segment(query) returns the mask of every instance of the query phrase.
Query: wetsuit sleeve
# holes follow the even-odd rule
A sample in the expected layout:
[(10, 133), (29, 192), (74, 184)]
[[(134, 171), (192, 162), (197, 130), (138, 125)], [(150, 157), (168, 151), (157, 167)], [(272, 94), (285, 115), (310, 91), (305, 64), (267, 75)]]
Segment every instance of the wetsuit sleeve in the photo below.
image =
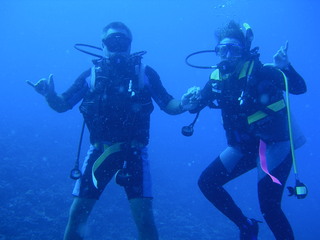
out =
[(147, 77), (147, 84), (150, 90), (152, 99), (157, 103), (161, 110), (164, 110), (167, 106), (168, 104), (173, 98), (166, 90), (162, 84), (162, 83), (159, 76), (155, 70), (148, 66), (146, 66), (145, 73)]
[(290, 64), (286, 70), (281, 70), (281, 72), (278, 68), (272, 67), (274, 66), (265, 65), (262, 69), (261, 74), (262, 72), (261, 78), (263, 79), (267, 79), (271, 80), (272, 84), (276, 87), (284, 91), (286, 91), (285, 83), (283, 73), (287, 78), (288, 85), (289, 91), (289, 93), (296, 94), (301, 94), (306, 92), (306, 85), (304, 79), (295, 71), (291, 65)]
[(86, 80), (90, 75), (90, 69), (81, 74), (75, 81), (69, 89), (60, 95), (58, 95), (55, 93), (51, 94), (46, 97), (46, 99), (48, 103), (51, 108), (58, 112), (64, 112), (71, 109), (83, 98), (85, 94), (89, 89), (89, 88), (88, 84)]
[[(293, 65), (289, 65), (286, 69), (282, 70), (286, 76), (288, 80), (288, 82), (289, 92), (293, 94), (302, 94), (306, 92), (307, 91), (307, 87), (305, 81), (296, 71), (292, 66)], [(283, 90), (285, 88), (284, 84), (283, 86)]]

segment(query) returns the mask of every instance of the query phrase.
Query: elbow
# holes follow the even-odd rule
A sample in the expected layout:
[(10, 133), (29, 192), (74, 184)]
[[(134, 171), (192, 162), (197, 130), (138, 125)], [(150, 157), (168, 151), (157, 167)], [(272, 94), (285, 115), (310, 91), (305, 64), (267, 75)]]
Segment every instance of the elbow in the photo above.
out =
[(298, 94), (303, 94), (307, 92), (307, 88), (305, 87), (304, 89), (300, 90)]
[(52, 96), (47, 97), (47, 101), (49, 106), (54, 110), (59, 113), (61, 113), (66, 112), (66, 111), (71, 109), (73, 107), (69, 105), (68, 102), (65, 101), (64, 98), (56, 95), (52, 95)]
[(185, 111), (181, 108), (181, 106), (180, 101), (175, 99), (171, 99), (173, 100), (169, 101), (167, 105), (163, 108), (161, 109), (165, 112), (170, 115), (176, 115), (180, 114)]
[(72, 107), (68, 106), (68, 104), (60, 102), (59, 103), (55, 102), (48, 102), (49, 106), (54, 110), (59, 113), (62, 113), (67, 111), (71, 109), (72, 109)]
[(170, 115), (177, 115), (181, 113), (182, 113), (182, 111), (175, 109), (170, 108), (167, 108), (163, 109), (164, 112)]
[(303, 85), (302, 83), (299, 89), (299, 93), (297, 94), (303, 94), (307, 92), (307, 86), (305, 82), (303, 80)]
[(298, 87), (300, 88), (291, 89), (290, 93), (297, 95), (303, 94), (307, 92), (307, 88), (305, 84), (304, 86)]
[(67, 111), (71, 108), (69, 108), (65, 106), (61, 106), (53, 105), (49, 104), (50, 107), (55, 111), (59, 113), (62, 113)]
[(58, 108), (60, 109), (55, 109), (56, 112), (61, 113), (68, 111), (70, 109)]

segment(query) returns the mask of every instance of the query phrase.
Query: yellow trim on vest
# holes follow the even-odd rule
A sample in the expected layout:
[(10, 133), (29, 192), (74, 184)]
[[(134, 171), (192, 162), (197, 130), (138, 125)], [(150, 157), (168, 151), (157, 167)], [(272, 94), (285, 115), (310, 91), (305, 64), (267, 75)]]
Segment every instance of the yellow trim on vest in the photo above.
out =
[[(243, 66), (238, 78), (239, 79), (246, 77), (247, 75), (251, 75), (253, 69), (254, 63), (254, 61), (248, 61), (244, 63), (244, 66)], [(248, 69), (249, 67), (249, 71)]]
[(214, 70), (211, 74), (210, 77), (211, 80), (221, 80), (219, 81), (223, 80), (221, 78), (219, 69)]
[(110, 155), (114, 153), (122, 151), (121, 150), (121, 145), (124, 143), (122, 142), (118, 142), (120, 143), (116, 143), (109, 146), (104, 144), (104, 151), (94, 163), (92, 169), (92, 175), (93, 183), (96, 188), (98, 188), (98, 182), (95, 176), (95, 172), (100, 166)]
[[(243, 66), (239, 75), (238, 79), (240, 79), (246, 77), (248, 76), (246, 75), (251, 75), (254, 65), (254, 61), (246, 61)], [(221, 75), (219, 69), (215, 69), (211, 74), (210, 77), (211, 80), (217, 80), (221, 81), (222, 80)]]
[[(257, 121), (268, 116), (268, 114), (262, 111), (257, 111), (257, 112), (247, 117), (248, 124), (252, 124), (252, 123)], [(284, 100), (282, 99), (278, 101), (267, 106), (267, 108), (275, 112), (279, 111), (285, 107), (286, 105)]]

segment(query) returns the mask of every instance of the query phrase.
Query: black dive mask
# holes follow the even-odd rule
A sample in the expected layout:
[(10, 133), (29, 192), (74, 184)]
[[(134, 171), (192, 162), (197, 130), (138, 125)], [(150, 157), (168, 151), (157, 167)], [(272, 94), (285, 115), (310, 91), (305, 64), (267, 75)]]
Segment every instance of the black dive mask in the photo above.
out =
[(230, 43), (228, 43), (224, 44), (218, 44), (215, 48), (216, 55), (223, 59), (217, 66), (221, 73), (226, 74), (231, 73), (235, 70), (237, 65), (238, 65), (240, 59), (244, 56), (245, 50), (243, 46), (238, 44)]
[(131, 43), (131, 39), (126, 36), (125, 34), (121, 33), (112, 33), (102, 40), (103, 43), (107, 48), (109, 52), (115, 52), (119, 53), (120, 52), (124, 52), (128, 51), (129, 47)]
[(215, 51), (218, 56), (222, 58), (226, 58), (228, 54), (229, 55), (234, 58), (238, 58), (242, 57), (242, 56), (244, 52), (244, 47), (238, 44), (231, 43), (227, 43), (225, 44), (219, 44), (215, 47)]

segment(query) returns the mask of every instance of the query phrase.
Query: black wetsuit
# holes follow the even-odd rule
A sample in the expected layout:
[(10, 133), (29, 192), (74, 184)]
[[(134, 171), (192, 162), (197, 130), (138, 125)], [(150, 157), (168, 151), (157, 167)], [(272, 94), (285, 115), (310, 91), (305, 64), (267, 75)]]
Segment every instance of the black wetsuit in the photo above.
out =
[[(77, 182), (73, 192), (74, 195), (80, 197), (98, 199), (106, 186), (118, 170), (123, 168), (125, 163), (126, 170), (132, 177), (129, 184), (125, 186), (128, 199), (146, 197), (152, 197), (148, 157), (147, 156), (147, 147), (149, 140), (150, 115), (153, 110), (152, 98), (163, 110), (173, 98), (164, 88), (157, 73), (151, 67), (138, 64), (124, 69), (117, 66), (116, 69), (102, 61), (97, 63), (95, 67), (86, 71), (79, 76), (70, 88), (59, 97), (55, 95), (47, 96), (48, 104), (59, 113), (70, 109), (82, 100), (80, 110), (84, 117), (85, 121), (90, 133), (90, 141), (91, 145), (84, 163), (82, 170), (82, 176)], [(97, 169), (93, 168), (96, 161), (111, 145), (121, 143), (121, 150), (112, 154), (101, 163)]]
[[(116, 142), (121, 141), (129, 141), (136, 140), (146, 145), (148, 144), (149, 134), (150, 115), (153, 110), (152, 98), (163, 110), (173, 98), (173, 97), (167, 93), (161, 82), (158, 74), (149, 66), (145, 66), (145, 75), (142, 79), (143, 83), (139, 83), (139, 73), (135, 73), (133, 69), (126, 71), (122, 70), (115, 72), (100, 64), (96, 69), (96, 78), (94, 87), (90, 86), (91, 71), (90, 69), (81, 74), (70, 88), (66, 92), (62, 93), (62, 97), (70, 109), (83, 99), (80, 107), (80, 111), (84, 116), (91, 135), (90, 138), (92, 144), (102, 141)], [(58, 107), (52, 106), (55, 110)]]
[[(247, 222), (247, 218), (235, 203), (232, 198), (223, 187), (223, 185), (257, 166), (260, 177), (258, 184), (258, 192), (261, 212), (277, 240), (294, 239), (291, 227), (281, 208), (281, 200), (286, 181), (292, 165), (289, 140), (287, 114), (285, 105), (275, 110), (270, 110), (271, 106), (284, 104), (283, 97), (283, 91), (285, 90), (284, 77), (280, 71), (270, 66), (263, 66), (260, 62), (256, 62), (250, 75), (245, 68), (245, 74), (239, 77), (239, 72), (230, 76), (224, 76), (217, 70), (215, 77), (211, 77), (201, 92), (202, 99), (199, 109), (208, 106), (220, 108), (228, 144), (228, 148), (209, 165), (200, 176), (198, 183), (202, 192), (209, 201), (241, 229)], [(306, 92), (306, 86), (304, 80), (290, 65), (284, 72), (288, 79), (289, 93), (300, 94)], [(279, 179), (282, 185), (275, 184), (268, 175), (264, 174), (257, 163), (259, 156), (259, 147), (260, 139), (267, 144), (268, 153), (267, 158), (271, 174)], [(257, 113), (265, 113), (265, 117), (259, 118)]]

